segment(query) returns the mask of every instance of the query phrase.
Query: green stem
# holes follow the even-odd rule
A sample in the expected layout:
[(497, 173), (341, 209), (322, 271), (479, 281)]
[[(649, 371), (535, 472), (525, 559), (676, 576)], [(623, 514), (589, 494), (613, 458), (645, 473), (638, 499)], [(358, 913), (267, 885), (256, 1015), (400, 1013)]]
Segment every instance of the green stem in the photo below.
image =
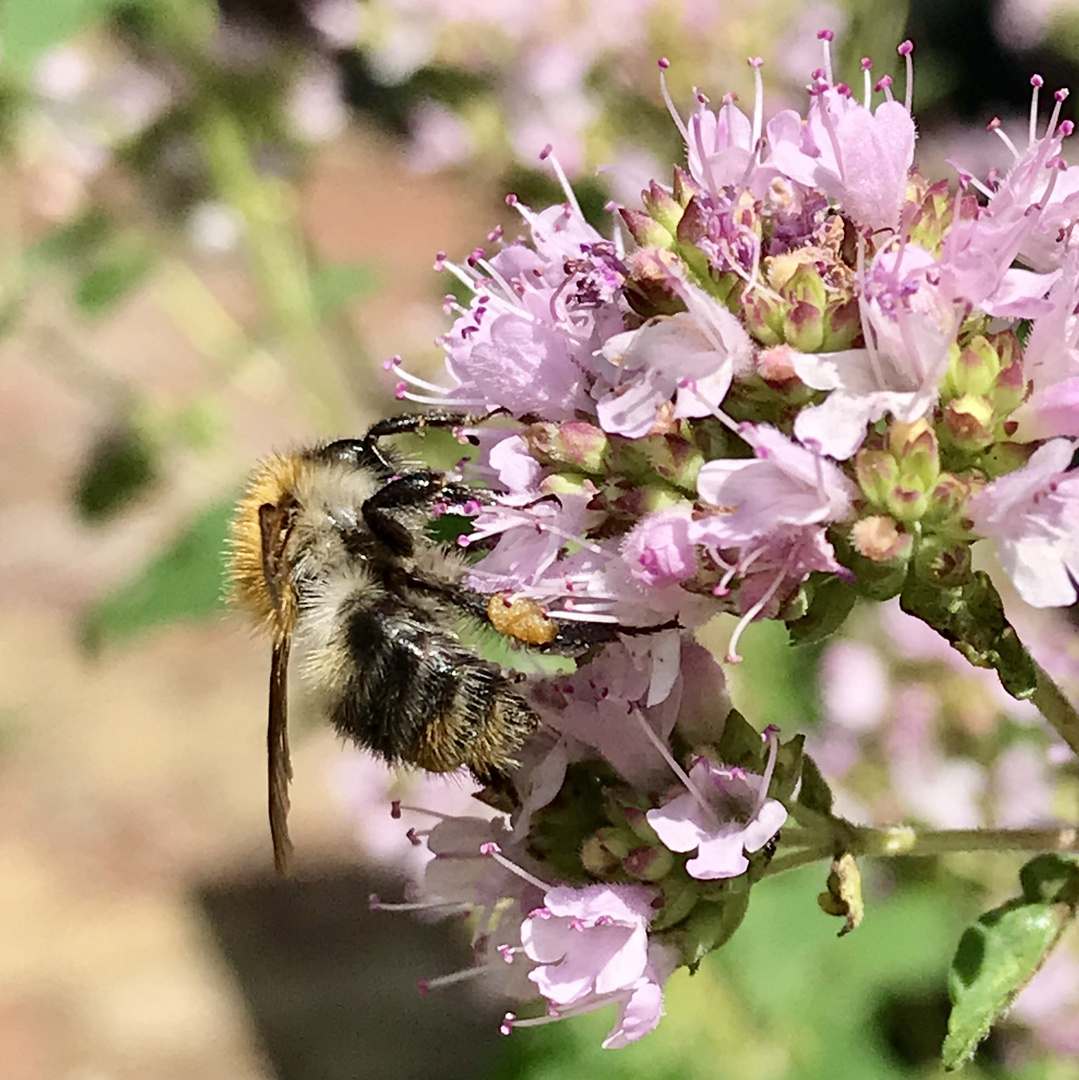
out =
[(852, 842), (849, 850), (856, 855), (880, 856), (929, 855), (982, 851), (1066, 851), (1079, 852), (1079, 828), (1074, 826), (1040, 829), (919, 830), (909, 826), (897, 826), (882, 829), (855, 828), (851, 835)]
[(1032, 701), (1061, 737), (1075, 753), (1079, 756), (1079, 715), (1052, 678), (1040, 665), (1035, 664), (1037, 675), (1037, 686)]

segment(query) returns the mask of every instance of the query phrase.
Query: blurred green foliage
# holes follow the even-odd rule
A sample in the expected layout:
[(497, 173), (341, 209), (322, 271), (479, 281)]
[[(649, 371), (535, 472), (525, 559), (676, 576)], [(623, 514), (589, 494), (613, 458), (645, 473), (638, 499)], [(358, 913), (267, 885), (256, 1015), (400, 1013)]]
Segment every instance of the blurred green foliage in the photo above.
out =
[(82, 635), (87, 648), (98, 649), (110, 642), (127, 639), (158, 625), (187, 620), (208, 618), (224, 607), (224, 555), (234, 503), (230, 500), (212, 506), (200, 513), (181, 535), (129, 581), (97, 604), (84, 616)]

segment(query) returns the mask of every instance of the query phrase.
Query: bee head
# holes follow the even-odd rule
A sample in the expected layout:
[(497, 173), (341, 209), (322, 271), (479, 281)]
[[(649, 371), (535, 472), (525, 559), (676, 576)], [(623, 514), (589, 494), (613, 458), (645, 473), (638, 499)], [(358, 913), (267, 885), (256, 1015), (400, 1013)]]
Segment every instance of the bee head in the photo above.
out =
[(291, 633), (295, 615), (295, 600), (286, 557), (286, 546), (299, 507), (296, 492), (307, 464), (299, 455), (273, 455), (265, 460), (254, 473), (233, 517), (230, 538), (231, 558), (230, 562), (231, 600), (252, 615), (278, 639)]

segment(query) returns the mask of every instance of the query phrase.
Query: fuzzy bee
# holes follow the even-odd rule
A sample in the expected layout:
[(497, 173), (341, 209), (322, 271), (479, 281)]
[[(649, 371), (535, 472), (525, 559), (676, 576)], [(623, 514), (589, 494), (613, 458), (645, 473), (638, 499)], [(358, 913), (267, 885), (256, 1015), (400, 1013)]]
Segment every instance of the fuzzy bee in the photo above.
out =
[(402, 416), (378, 423), (366, 435), (264, 460), (237, 509), (232, 528), (233, 598), (267, 631), (272, 640), (268, 728), (269, 812), (275, 864), (283, 873), (292, 851), (287, 826), (290, 767), (287, 734), (287, 681), (290, 653), (296, 648), (302, 680), (338, 732), (392, 764), (409, 764), (436, 773), (467, 767), (480, 783), (496, 788), (505, 784), (516, 753), (539, 721), (510, 676), (461, 642), (453, 628), (464, 618), (473, 618), (526, 645), (578, 654), (597, 640), (613, 636), (609, 627), (564, 630), (531, 600), (477, 594), (465, 588), (466, 563), (461, 553), (428, 537), (432, 503), (461, 504), (475, 498), (476, 491), (433, 470), (404, 471), (379, 442), (385, 437), (431, 426), (453, 426), (475, 421), (459, 414)]

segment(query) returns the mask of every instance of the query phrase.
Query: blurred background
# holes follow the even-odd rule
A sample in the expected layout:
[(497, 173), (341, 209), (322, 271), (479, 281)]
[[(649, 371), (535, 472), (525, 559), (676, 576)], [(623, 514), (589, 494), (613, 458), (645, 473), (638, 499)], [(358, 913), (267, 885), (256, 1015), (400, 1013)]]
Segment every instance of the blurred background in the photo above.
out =
[[(842, 943), (815, 903), (826, 868), (811, 868), (761, 885), (744, 928), (696, 977), (675, 976), (659, 1033), (622, 1052), (598, 1050), (610, 1017), (594, 1016), (499, 1039), (500, 1004), (468, 984), (420, 998), (416, 981), (468, 965), (463, 928), (368, 910), (369, 892), (396, 898), (418, 871), (417, 856), (385, 809), (393, 793), (462, 812), (468, 799), (452, 782), (393, 777), (340, 743), (316, 717), (295, 717), (292, 827), (300, 861), (295, 881), (274, 880), (265, 812), (264, 730), (268, 648), (224, 609), (221, 564), (230, 509), (253, 462), (269, 451), (362, 431), (373, 418), (399, 410), (383, 360), (402, 353), (412, 371), (437, 374), (445, 280), (430, 269), (438, 250), (461, 259), (495, 227), (521, 231), (502, 198), (509, 189), (534, 206), (561, 199), (540, 153), (549, 142), (595, 221), (610, 197), (631, 205), (650, 176), (666, 182), (681, 147), (659, 96), (655, 58), (669, 56), (671, 90), (685, 113), (694, 87), (753, 100), (747, 56), (765, 57), (766, 114), (802, 103), (823, 26), (836, 30), (840, 75), (853, 84), (862, 55), (899, 76), (895, 45), (914, 39), (921, 168), (934, 179), (951, 175), (948, 158), (981, 176), (1009, 159), (983, 126), (996, 114), (1021, 137), (1033, 71), (1052, 89), (1078, 83), (1079, 5), (1067, 0), (846, 0), (501, 0), (2, 0), (0, 19), (0, 1073), (5, 1080), (297, 1080), (622, 1077), (787, 1079), (932, 1077), (946, 1016), (945, 970), (964, 924), (1013, 893), (1017, 859), (906, 860), (866, 867), (869, 915)], [(842, 640), (796, 652), (769, 626), (748, 635), (734, 699), (755, 724), (809, 731), (813, 752), (855, 820), (956, 826), (1036, 824), (1076, 816), (1075, 767), (1038, 722), (895, 610), (864, 610)], [(1079, 1076), (1079, 942), (1070, 941), (1032, 986), (968, 1074), (1056, 1079)], [(1079, 653), (1067, 618), (1022, 623), (1039, 659), (1075, 691)]]

